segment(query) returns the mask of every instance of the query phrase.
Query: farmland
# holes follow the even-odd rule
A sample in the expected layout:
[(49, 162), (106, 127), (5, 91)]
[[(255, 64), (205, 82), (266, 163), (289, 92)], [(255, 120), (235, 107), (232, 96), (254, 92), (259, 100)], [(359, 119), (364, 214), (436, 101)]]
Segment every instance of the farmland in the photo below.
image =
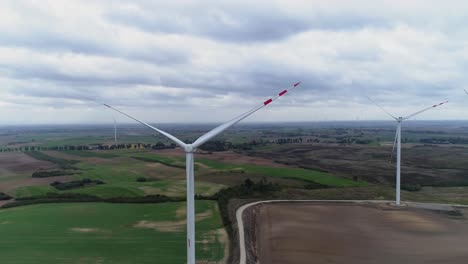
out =
[(468, 221), (466, 217), (454, 217), (441, 213), (404, 208), (400, 209), (382, 206), (342, 204), (325, 204), (315, 203), (293, 204), (282, 203), (261, 205), (256, 208), (256, 255), (260, 263), (308, 263), (311, 258), (316, 263), (429, 263), (436, 259), (440, 263), (465, 263), (468, 259), (468, 253), (465, 246), (468, 241)]
[[(1, 211), (0, 216), (0, 230), (2, 237), (0, 244), (0, 253), (3, 263), (152, 263), (156, 260), (160, 263), (177, 264), (185, 262), (185, 220), (184, 213), (185, 203), (143, 204), (119, 204), (91, 203), (83, 204), (49, 204), (15, 208)], [(225, 250), (227, 238), (214, 202), (200, 201), (197, 205), (197, 255), (199, 259), (213, 263), (221, 262), (226, 255)]]
[[(112, 144), (112, 130), (102, 126), (92, 127), (40, 127), (33, 129), (6, 129), (0, 138), (4, 148), (19, 148), (35, 147), (34, 151), (27, 149), (24, 154), (18, 151), (0, 153), (1, 184), (0, 190), (16, 197), (39, 196), (52, 192), (67, 192), (88, 194), (105, 198), (116, 197), (138, 197), (155, 194), (161, 194), (176, 197), (185, 197), (185, 158), (182, 151), (171, 148), (168, 141), (139, 126), (122, 125), (119, 134), (119, 143), (122, 147), (112, 149), (78, 150), (74, 144), (94, 145), (98, 141), (102, 144)], [(248, 178), (259, 180), (264, 177), (283, 186), (295, 188), (284, 192), (307, 193), (304, 189), (309, 183), (332, 187), (365, 187), (371, 184), (382, 184), (383, 188), (392, 189), (395, 165), (389, 162), (394, 129), (385, 122), (376, 125), (347, 123), (271, 125), (259, 125), (239, 126), (217, 138), (217, 142), (229, 142), (228, 150), (220, 152), (202, 151), (196, 154), (195, 164), (197, 193), (208, 196), (227, 186), (239, 184)], [(462, 143), (465, 137), (462, 123), (420, 123), (408, 124), (403, 149), (402, 184), (421, 185), (423, 192), (405, 194), (416, 199), (433, 199), (431, 195), (436, 194), (444, 201), (457, 201), (453, 196), (447, 197), (444, 193), (450, 193), (450, 188), (465, 185), (467, 181), (466, 174), (468, 170), (464, 161), (468, 158), (468, 149), (462, 144), (437, 145), (417, 144), (436, 138), (455, 139)], [(68, 181), (81, 179), (100, 180), (106, 184), (73, 190), (61, 191), (48, 186), (53, 181)], [(187, 140), (192, 140), (211, 126), (169, 126), (163, 128)], [(72, 174), (55, 178), (31, 179), (30, 175), (39, 170), (50, 171), (64, 169)], [(157, 150), (146, 147), (155, 142), (168, 149)], [(464, 202), (465, 197), (461, 195), (459, 201)]]
[[(7, 130), (0, 130), (0, 173), (0, 191), (14, 198), (10, 200), (0, 201), (0, 205), (7, 204), (16, 199), (30, 203), (45, 201), (58, 203), (39, 204), (0, 210), (0, 230), (23, 251), (14, 251), (24, 257), (16, 263), (33, 263), (33, 256), (48, 263), (58, 263), (62, 260), (71, 263), (147, 263), (151, 259), (165, 259), (167, 263), (183, 263), (185, 256), (185, 240), (183, 214), (184, 202), (186, 191), (184, 153), (166, 140), (138, 127), (122, 125), (117, 146), (113, 144), (112, 131), (102, 127), (68, 127)], [(344, 127), (308, 124), (279, 126), (269, 125), (240, 126), (219, 137), (195, 153), (195, 193), (203, 199), (197, 201), (199, 245), (196, 255), (212, 263), (222, 263), (229, 254), (223, 226), (230, 223), (225, 218), (227, 205), (215, 199), (337, 199), (394, 200), (394, 165), (389, 162), (393, 130), (385, 125), (374, 127), (349, 125)], [(466, 193), (468, 148), (463, 144), (434, 144), (420, 143), (436, 136), (464, 142), (463, 126), (455, 126), (445, 130), (436, 125), (412, 126), (403, 149), (404, 161), (402, 169), (402, 182), (417, 189), (411, 191), (402, 190), (402, 198), (406, 201), (433, 202), (468, 204)], [(210, 126), (168, 126), (167, 130), (190, 142)], [(6, 247), (0, 253), (10, 259), (14, 257), (13, 249)], [(37, 226), (44, 223), (59, 223), (56, 227), (45, 225), (42, 230)], [(61, 197), (75, 197), (74, 203), (69, 203)], [(57, 249), (51, 254), (43, 254), (53, 247)], [(254, 188), (254, 182), (266, 183)], [(32, 229), (31, 238), (28, 243), (27, 235)], [(40, 235), (51, 240), (39, 240)], [(37, 219), (29, 223), (24, 219)], [(136, 256), (133, 262), (128, 259), (132, 256)], [(77, 203), (84, 198), (87, 203)], [(108, 201), (119, 202), (111, 205)], [(122, 203), (130, 201), (138, 204)]]

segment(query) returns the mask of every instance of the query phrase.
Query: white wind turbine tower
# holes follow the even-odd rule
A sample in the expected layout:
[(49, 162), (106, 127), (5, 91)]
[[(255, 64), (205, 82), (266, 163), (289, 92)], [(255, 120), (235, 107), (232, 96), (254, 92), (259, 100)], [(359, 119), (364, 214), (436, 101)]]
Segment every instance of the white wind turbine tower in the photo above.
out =
[(116, 148), (117, 146), (117, 122), (115, 116), (113, 116), (114, 126), (114, 142)]
[[(165, 136), (174, 142), (184, 150), (186, 154), (186, 167), (187, 189), (187, 264), (195, 264), (195, 215), (194, 192), (194, 153), (198, 147), (249, 116), (274, 101), (288, 92), (287, 88), (275, 96), (265, 101), (261, 104), (225, 123), (218, 126), (200, 137), (194, 142), (191, 144), (187, 144), (170, 134), (146, 123), (107, 104), (99, 103), (132, 119), (152, 129)], [(301, 83), (299, 82), (290, 87), (291, 89), (299, 85)]]
[(369, 97), (367, 98), (388, 115), (397, 121), (397, 128), (396, 132), (395, 139), (392, 150), (392, 158), (396, 144), (397, 146), (397, 157), (396, 180), (396, 204), (400, 206), (400, 187), (401, 183), (400, 179), (401, 159), (401, 130), (402, 122), (422, 113), (426, 111), (444, 104), (448, 102), (448, 101), (443, 102), (424, 109), (416, 112), (412, 114), (405, 117), (397, 117), (391, 114), (375, 102)]

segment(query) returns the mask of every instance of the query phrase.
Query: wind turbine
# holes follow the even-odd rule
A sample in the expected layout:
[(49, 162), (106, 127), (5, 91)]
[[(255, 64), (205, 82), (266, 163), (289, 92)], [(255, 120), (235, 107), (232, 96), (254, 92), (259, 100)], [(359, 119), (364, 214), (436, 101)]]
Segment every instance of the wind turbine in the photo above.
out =
[[(265, 101), (261, 104), (223, 124), (222, 124), (201, 136), (191, 144), (187, 144), (174, 136), (134, 117), (107, 104), (97, 102), (138, 122), (153, 130), (154, 130), (170, 139), (184, 150), (186, 154), (187, 201), (187, 264), (195, 264), (195, 215), (194, 192), (194, 153), (198, 147), (239, 122), (271, 103), (288, 92), (289, 90), (285, 89), (273, 97)], [(299, 81), (289, 88), (291, 89), (298, 86), (301, 83)]]
[(115, 116), (113, 114), (114, 128), (114, 142), (116, 148), (117, 146), (117, 124)]
[(397, 121), (397, 128), (394, 142), (392, 150), (392, 158), (396, 144), (397, 146), (397, 157), (396, 180), (396, 204), (400, 206), (400, 187), (401, 183), (400, 179), (401, 159), (401, 130), (402, 122), (422, 113), (426, 111), (444, 104), (448, 102), (447, 100), (443, 102), (424, 109), (416, 112), (405, 117), (397, 117), (393, 115), (388, 112), (382, 107), (375, 102), (369, 97), (367, 97), (368, 99), (388, 115)]

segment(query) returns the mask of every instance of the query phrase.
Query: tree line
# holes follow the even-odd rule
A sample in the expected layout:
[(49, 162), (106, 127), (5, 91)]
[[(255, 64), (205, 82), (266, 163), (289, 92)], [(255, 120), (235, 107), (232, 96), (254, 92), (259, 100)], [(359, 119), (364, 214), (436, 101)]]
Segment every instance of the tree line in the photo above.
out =
[[(318, 138), (288, 137), (282, 137), (274, 139), (256, 139), (241, 143), (234, 143), (229, 141), (221, 140), (208, 141), (203, 145), (199, 148), (206, 151), (246, 150), (251, 150), (256, 146), (263, 146), (269, 144), (290, 144), (313, 143), (328, 143), (357, 144), (369, 144), (375, 141), (368, 139), (364, 139), (348, 136), (342, 136), (332, 137), (328, 135), (319, 135), (323, 138), (335, 139), (335, 141), (323, 141)], [(132, 149), (153, 149), (155, 150), (170, 149), (176, 148), (176, 144), (172, 143), (166, 144), (160, 141), (155, 144), (138, 143), (112, 144), (113, 145), (103, 144), (73, 145), (51, 146), (25, 146), (11, 147), (13, 146), (0, 147), (0, 152), (10, 152), (49, 151), (78, 151), (101, 150)], [(433, 138), (431, 139), (422, 139), (420, 143), (430, 143), (449, 142), (453, 144), (468, 144), (468, 139), (462, 138), (439, 139)], [(405, 142), (409, 140), (405, 137), (402, 141)], [(380, 138), (377, 138), (376, 142), (380, 142)], [(190, 143), (188, 140), (186, 143)]]
[(75, 151), (98, 150), (103, 150), (126, 149), (153, 149), (157, 150), (164, 149), (172, 149), (177, 146), (173, 143), (169, 144), (165, 144), (161, 142), (157, 142), (156, 144), (135, 143), (119, 144), (108, 145), (106, 144), (100, 144), (78, 145), (74, 145), (50, 146), (30, 146), (10, 147), (6, 147), (0, 148), (0, 152), (18, 152), (41, 151), (46, 151), (50, 150), (55, 151)]

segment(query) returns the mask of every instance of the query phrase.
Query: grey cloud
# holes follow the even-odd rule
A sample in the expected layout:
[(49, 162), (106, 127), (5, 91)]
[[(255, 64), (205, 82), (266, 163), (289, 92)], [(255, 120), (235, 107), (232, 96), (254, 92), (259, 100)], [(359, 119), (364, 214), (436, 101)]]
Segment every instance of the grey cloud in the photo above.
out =
[(308, 29), (309, 27), (306, 23), (299, 19), (285, 17), (265, 16), (235, 18), (237, 25), (232, 25), (225, 23), (214, 16), (198, 16), (188, 17), (188, 23), (179, 23), (168, 15), (164, 17), (144, 17), (123, 13), (108, 14), (111, 21), (135, 27), (150, 32), (157, 32), (175, 34), (186, 34), (197, 35), (223, 41), (238, 42), (245, 42), (268, 41), (283, 39)]
[[(298, 81), (304, 82), (294, 95), (294, 106), (306, 106), (316, 102), (370, 105), (364, 95), (373, 96), (386, 106), (435, 103), (462, 89), (464, 76), (450, 77), (451, 71), (462, 72), (464, 68), (464, 45), (454, 48), (444, 42), (466, 43), (464, 35), (441, 34), (441, 41), (431, 45), (432, 33), (438, 31), (409, 27), (408, 31), (392, 33), (392, 25), (400, 22), (400, 16), (393, 19), (381, 15), (338, 12), (317, 12), (307, 16), (294, 16), (277, 7), (239, 6), (219, 3), (213, 6), (167, 7), (153, 6), (154, 0), (139, 5), (144, 14), (114, 9), (108, 5), (103, 20), (114, 30), (131, 30), (145, 35), (139, 40), (124, 42), (121, 47), (115, 43), (118, 39), (107, 39), (107, 35), (89, 37), (85, 34), (72, 34), (51, 30), (43, 25), (34, 29), (0, 35), (0, 46), (24, 47), (28, 54), (40, 54), (37, 61), (24, 59), (17, 63), (7, 55), (10, 63), (0, 62), (0, 79), (9, 79), (9, 95), (25, 98), (18, 103), (60, 107), (66, 107), (62, 99), (77, 99), (79, 95), (88, 95), (119, 106), (151, 109), (159, 107), (169, 109), (179, 108), (191, 112), (205, 102), (216, 104), (216, 99), (230, 101), (229, 96), (244, 98), (265, 99)], [(77, 55), (85, 68), (97, 59), (96, 71), (82, 70), (79, 65), (72, 65), (73, 59), (55, 57), (63, 53)], [(420, 57), (401, 62), (393, 58), (403, 58), (406, 50), (417, 52)], [(424, 45), (425, 35), (430, 38), (421, 51), (404, 45)], [(140, 86), (159, 86), (161, 90), (135, 90)], [(410, 39), (413, 32), (420, 33), (420, 43)], [(320, 32), (308, 32), (294, 39), (295, 34), (318, 28)], [(77, 71), (67, 72), (61, 68), (62, 64)], [(164, 89), (177, 89), (182, 92), (166, 93)], [(368, 26), (381, 28), (377, 30), (362, 30)], [(176, 40), (173, 47), (165, 37)], [(344, 45), (334, 45), (333, 41), (344, 41)], [(293, 101), (281, 100), (279, 104), (288, 104)], [(448, 71), (446, 78), (439, 70)], [(391, 43), (382, 50), (387, 41)], [(455, 61), (446, 64), (442, 61)]]
[(105, 39), (98, 40), (86, 39), (81, 39), (72, 35), (68, 36), (58, 33), (48, 32), (47, 29), (40, 29), (39, 31), (16, 34), (6, 33), (0, 34), (0, 45), (7, 47), (22, 47), (47, 53), (70, 53), (94, 55), (112, 57), (147, 62), (147, 63), (171, 65), (182, 64), (188, 62), (190, 54), (181, 50), (177, 50), (166, 47), (160, 47), (153, 45), (143, 50), (139, 49), (124, 49), (117, 46)]
[(160, 84), (159, 78), (153, 78), (153, 76), (143, 75), (130, 75), (120, 76), (117, 74), (112, 76), (86, 75), (75, 75), (62, 72), (55, 68), (38, 65), (37, 67), (2, 65), (0, 63), (0, 68), (7, 69), (10, 73), (10, 77), (19, 79), (40, 80), (45, 80), (62, 84), (62, 85), (85, 86), (93, 85), (94, 86), (114, 86), (146, 84)]
[[(285, 8), (271, 3), (258, 6), (254, 5), (250, 8), (233, 4), (209, 3), (185, 9), (181, 7), (168, 6), (155, 4), (147, 1), (137, 1), (133, 3), (138, 6), (138, 11), (125, 9), (115, 9), (108, 11), (107, 16), (110, 21), (138, 28), (145, 31), (175, 34), (183, 34), (196, 35), (213, 39), (218, 41), (237, 42), (243, 43), (248, 42), (259, 42), (280, 40), (302, 32), (314, 29), (325, 30), (353, 30), (367, 26), (389, 26), (389, 21), (370, 14), (365, 15), (357, 14), (345, 14), (341, 13), (333, 14), (327, 14), (317, 10), (311, 10), (300, 15), (296, 15), (285, 12)], [(159, 10), (158, 14), (154, 15), (152, 10)]]

